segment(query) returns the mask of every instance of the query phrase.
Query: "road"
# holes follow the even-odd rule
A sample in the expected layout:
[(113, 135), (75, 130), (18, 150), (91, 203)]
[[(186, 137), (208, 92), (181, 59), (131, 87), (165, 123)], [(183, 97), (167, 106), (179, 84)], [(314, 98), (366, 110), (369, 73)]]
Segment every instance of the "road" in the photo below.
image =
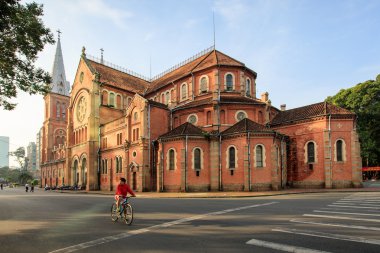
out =
[(87, 194), (68, 194), (53, 192), (48, 192), (38, 189), (33, 193), (25, 193), (22, 188), (14, 189), (7, 188), (0, 192), (0, 252), (52, 252), (59, 253), (76, 252), (80, 253), (89, 252), (228, 252), (300, 252), (308, 253), (325, 252), (343, 253), (358, 252), (380, 252), (380, 192), (360, 192), (299, 194), (249, 198), (195, 199), (164, 199), (134, 198), (132, 202), (136, 217), (131, 227), (119, 222), (114, 223), (110, 220), (109, 211), (113, 199), (111, 195)]

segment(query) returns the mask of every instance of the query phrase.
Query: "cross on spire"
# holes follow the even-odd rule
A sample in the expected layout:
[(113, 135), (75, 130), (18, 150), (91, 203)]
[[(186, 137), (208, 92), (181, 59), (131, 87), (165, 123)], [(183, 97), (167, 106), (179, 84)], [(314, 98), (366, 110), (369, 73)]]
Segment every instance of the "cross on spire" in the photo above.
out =
[(102, 48), (100, 49), (101, 53), (101, 62), (103, 65), (103, 55), (104, 49)]
[(58, 39), (60, 39), (60, 35), (62, 32), (61, 33), (60, 29), (57, 30), (58, 35)]

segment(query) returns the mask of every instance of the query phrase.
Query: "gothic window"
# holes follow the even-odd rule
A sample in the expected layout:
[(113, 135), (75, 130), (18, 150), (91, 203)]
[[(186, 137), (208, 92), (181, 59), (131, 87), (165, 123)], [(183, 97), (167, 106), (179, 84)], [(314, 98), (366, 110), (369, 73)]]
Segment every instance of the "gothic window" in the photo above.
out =
[(116, 108), (121, 109), (122, 105), (122, 99), (121, 95), (117, 95), (116, 100)]
[(122, 157), (119, 157), (119, 173), (122, 173), (123, 172), (122, 165)]
[(309, 142), (307, 145), (307, 162), (310, 163), (314, 163), (315, 161), (315, 144), (313, 142)]
[(256, 148), (256, 167), (263, 167), (263, 146), (261, 145), (257, 145)]
[(194, 169), (196, 170), (200, 170), (201, 168), (201, 152), (200, 148), (195, 148), (194, 151)]
[(338, 140), (336, 143), (336, 147), (337, 161), (341, 161), (339, 162), (343, 161), (343, 142), (342, 140)]
[(227, 166), (231, 169), (234, 169), (235, 168), (236, 158), (235, 154), (236, 152), (235, 147), (230, 147), (228, 151), (229, 160), (228, 163), (229, 166)]
[(203, 93), (207, 92), (208, 81), (207, 77), (202, 77), (200, 81), (200, 93)]
[(251, 96), (251, 83), (250, 79), (246, 79), (246, 96)]
[(108, 105), (108, 92), (105, 90), (103, 90), (102, 93), (102, 105)]
[(165, 95), (163, 92), (161, 95), (161, 103), (165, 104)]
[(232, 91), (233, 89), (233, 75), (231, 74), (227, 74), (226, 77), (226, 90), (228, 91)]
[(115, 158), (116, 164), (116, 173), (119, 173), (119, 161), (118, 157)]
[(66, 118), (66, 106), (64, 102), (62, 105), (62, 109), (61, 113), (62, 115), (62, 119), (65, 120)]
[(133, 116), (133, 120), (136, 122), (138, 119), (138, 112), (134, 112)]
[(181, 86), (181, 98), (182, 100), (187, 98), (187, 83), (183, 83)]
[(59, 119), (60, 117), (60, 104), (58, 101), (56, 104), (56, 118)]
[(169, 170), (174, 170), (175, 168), (175, 153), (173, 149), (170, 149), (169, 152)]

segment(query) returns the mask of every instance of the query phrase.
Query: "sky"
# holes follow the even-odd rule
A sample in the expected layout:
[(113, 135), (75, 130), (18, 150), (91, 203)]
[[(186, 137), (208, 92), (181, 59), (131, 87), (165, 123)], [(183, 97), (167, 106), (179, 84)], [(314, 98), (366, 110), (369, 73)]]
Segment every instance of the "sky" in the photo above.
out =
[[(80, 58), (82, 46), (86, 46), (86, 53), (100, 58), (100, 49), (104, 48), (104, 60), (131, 70), (148, 77), (156, 75), (187, 59), (214, 44), (213, 15), (215, 23), (215, 43), (216, 49), (242, 62), (248, 67), (258, 73), (257, 82), (257, 96), (267, 91), (273, 106), (279, 108), (281, 104), (286, 104), (289, 109), (324, 101), (327, 96), (335, 95), (339, 90), (349, 88), (367, 80), (375, 79), (380, 72), (380, 1), (374, 0), (217, 0), (34, 0), (44, 6), (43, 22), (57, 36), (57, 29), (61, 30), (61, 43), (67, 80), (72, 84)], [(30, 95), (20, 92), (14, 102), (18, 103), (17, 109), (9, 112), (0, 108), (0, 136), (10, 136), (10, 151), (36, 141), (36, 135), (43, 123), (43, 97), (39, 95)], [(51, 73), (56, 45), (47, 45), (39, 55), (36, 65)], [(17, 164), (10, 158), (11, 165)]]

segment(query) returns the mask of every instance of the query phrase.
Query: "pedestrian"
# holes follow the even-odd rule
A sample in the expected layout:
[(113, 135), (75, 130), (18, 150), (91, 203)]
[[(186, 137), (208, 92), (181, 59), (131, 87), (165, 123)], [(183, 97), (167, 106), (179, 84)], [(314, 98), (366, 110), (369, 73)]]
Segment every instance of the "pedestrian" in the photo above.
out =
[(0, 187), (2, 191), (3, 189), (3, 184), (1, 182)]
[(27, 184), (25, 184), (25, 190), (27, 193), (29, 189), (29, 185)]
[(32, 183), (30, 192), (34, 192), (34, 183), (33, 185)]

